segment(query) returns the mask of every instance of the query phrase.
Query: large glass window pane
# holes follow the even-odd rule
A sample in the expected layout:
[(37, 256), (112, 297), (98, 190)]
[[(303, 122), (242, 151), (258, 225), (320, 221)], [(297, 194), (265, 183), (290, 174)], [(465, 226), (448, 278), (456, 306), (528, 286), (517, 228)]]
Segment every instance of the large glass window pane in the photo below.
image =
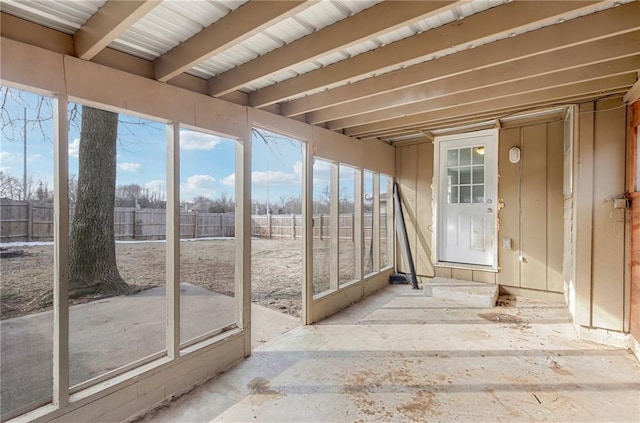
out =
[(235, 183), (235, 167), (236, 141), (182, 127), (180, 131), (180, 199), (181, 203), (180, 254), (180, 343), (230, 327), (235, 323)]
[(369, 171), (364, 171), (363, 176), (363, 216), (364, 256), (364, 274), (368, 274), (374, 272), (374, 260), (373, 256), (374, 234), (373, 228), (374, 220), (374, 195), (373, 191), (374, 187), (374, 174)]
[(302, 143), (298, 140), (265, 130), (254, 128), (252, 148), (252, 266), (252, 301), (280, 312), (300, 317), (302, 306), (303, 257), (302, 252), (303, 229), (302, 208)]
[(1, 264), (0, 291), (1, 320), (0, 325), (0, 366), (2, 373), (0, 380), (0, 414), (5, 415), (27, 406), (35, 407), (42, 403), (50, 402), (52, 393), (53, 315), (52, 310), (54, 274), (53, 223), (54, 186), (53, 181), (53, 141), (54, 127), (51, 98), (0, 86), (0, 96), (3, 100), (0, 119), (2, 131), (0, 135), (0, 240), (4, 250)]
[(326, 291), (330, 289), (331, 250), (330, 249), (331, 244), (330, 240), (331, 226), (330, 211), (331, 189), (331, 168), (335, 164), (315, 157), (313, 165), (313, 291), (315, 295)]
[(165, 350), (165, 260), (166, 162), (166, 124), (76, 104), (70, 104), (69, 174), (72, 215), (70, 262), (70, 297), (73, 304), (70, 308), (70, 377), (72, 387)]
[(392, 225), (391, 220), (393, 217), (392, 179), (386, 175), (380, 174), (380, 203), (379, 207), (380, 211), (380, 265), (382, 269), (390, 265), (390, 250), (393, 242), (392, 235)]
[(356, 169), (346, 165), (340, 164), (339, 189), (339, 284), (354, 280), (356, 274), (355, 269), (355, 233), (354, 229), (355, 218), (354, 214), (355, 210), (355, 187)]

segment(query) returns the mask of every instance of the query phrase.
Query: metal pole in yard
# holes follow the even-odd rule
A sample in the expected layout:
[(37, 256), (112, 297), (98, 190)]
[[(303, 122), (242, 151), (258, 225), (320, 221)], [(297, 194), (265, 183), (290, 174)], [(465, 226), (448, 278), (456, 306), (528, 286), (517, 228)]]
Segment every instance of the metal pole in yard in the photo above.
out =
[(24, 115), (23, 138), (23, 172), (24, 170), (23, 179), (23, 201), (28, 201), (27, 194), (27, 120), (26, 115), (27, 117), (27, 110), (25, 106), (24, 111)]

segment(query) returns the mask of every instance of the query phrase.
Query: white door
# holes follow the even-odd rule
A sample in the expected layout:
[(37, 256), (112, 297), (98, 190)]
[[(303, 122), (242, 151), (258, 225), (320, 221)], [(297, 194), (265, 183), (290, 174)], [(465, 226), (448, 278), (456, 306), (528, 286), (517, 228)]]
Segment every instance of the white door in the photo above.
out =
[(437, 225), (436, 240), (437, 250), (437, 262), (442, 262), (497, 267), (496, 243), (497, 191), (497, 129), (435, 138), (437, 153), (434, 169), (438, 169), (437, 201), (436, 205)]

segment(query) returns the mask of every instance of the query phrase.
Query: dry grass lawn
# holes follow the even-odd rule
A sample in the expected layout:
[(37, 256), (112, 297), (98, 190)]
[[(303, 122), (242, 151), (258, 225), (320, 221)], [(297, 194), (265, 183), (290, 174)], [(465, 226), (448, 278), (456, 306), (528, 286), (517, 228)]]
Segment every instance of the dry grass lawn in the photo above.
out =
[[(302, 263), (302, 245), (300, 240), (278, 240), (254, 239), (252, 243), (252, 302), (299, 317), (301, 309)], [(51, 308), (51, 294), (53, 286), (53, 246), (49, 245), (18, 247), (25, 252), (21, 257), (2, 258), (0, 262), (0, 296), (1, 318), (5, 319), (33, 313)], [(234, 240), (198, 240), (181, 243), (181, 280), (219, 293), (232, 296), (234, 292)], [(118, 265), (122, 277), (131, 285), (140, 289), (144, 289), (163, 285), (165, 280), (165, 242), (121, 242), (116, 245)]]

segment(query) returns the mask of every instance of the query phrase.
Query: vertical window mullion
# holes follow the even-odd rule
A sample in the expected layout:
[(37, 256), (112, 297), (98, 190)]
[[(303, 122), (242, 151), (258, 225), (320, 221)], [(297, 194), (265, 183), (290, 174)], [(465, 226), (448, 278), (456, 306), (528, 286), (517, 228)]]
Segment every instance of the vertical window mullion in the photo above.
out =
[(236, 218), (235, 229), (235, 278), (236, 318), (237, 324), (245, 331), (244, 340), (244, 354), (247, 358), (251, 353), (251, 206), (251, 143), (252, 137), (250, 128), (248, 128), (246, 138), (236, 143), (236, 188), (235, 214)]
[(166, 328), (166, 344), (168, 356), (173, 359), (179, 358), (180, 352), (180, 231), (180, 201), (179, 194), (180, 160), (179, 146), (180, 142), (180, 129), (178, 123), (169, 123), (167, 127), (167, 174), (166, 253)]

